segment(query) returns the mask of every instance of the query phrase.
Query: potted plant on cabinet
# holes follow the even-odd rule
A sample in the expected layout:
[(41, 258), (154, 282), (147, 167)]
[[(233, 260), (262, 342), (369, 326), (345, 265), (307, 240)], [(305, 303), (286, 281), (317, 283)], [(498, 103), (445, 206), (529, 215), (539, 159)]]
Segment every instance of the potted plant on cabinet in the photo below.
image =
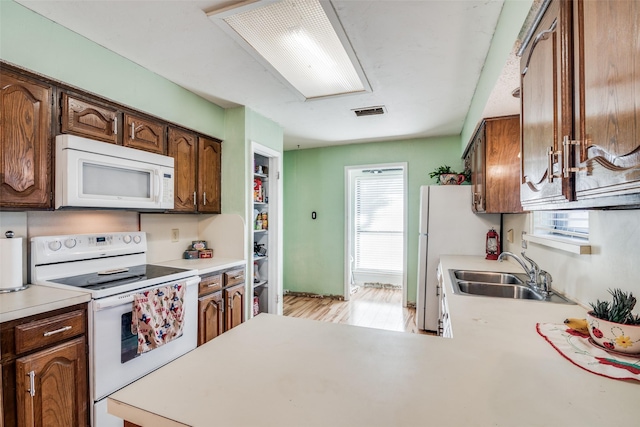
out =
[(450, 166), (446, 165), (442, 165), (435, 169), (433, 172), (429, 173), (430, 178), (437, 178), (437, 182), (442, 185), (459, 185), (461, 184), (470, 178), (470, 171), (464, 171), (463, 173), (459, 173), (452, 170)]
[(614, 350), (617, 352), (631, 354), (640, 354), (640, 316), (632, 313), (636, 303), (636, 299), (631, 292), (627, 293), (617, 289), (611, 290), (610, 288), (609, 292), (613, 297), (613, 302), (596, 300), (596, 303), (590, 303), (593, 310), (587, 313), (587, 320), (589, 327), (589, 335), (594, 342), (608, 350)]

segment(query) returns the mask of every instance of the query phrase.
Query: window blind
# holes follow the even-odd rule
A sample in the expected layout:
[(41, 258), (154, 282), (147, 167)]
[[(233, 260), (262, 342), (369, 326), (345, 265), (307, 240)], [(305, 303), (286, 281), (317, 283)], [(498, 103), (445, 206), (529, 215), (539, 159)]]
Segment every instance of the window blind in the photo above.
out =
[(537, 236), (556, 237), (586, 241), (589, 239), (589, 218), (588, 211), (576, 210), (570, 211), (535, 211), (533, 214), (533, 234)]
[(390, 174), (386, 172), (382, 174), (375, 174), (355, 178), (355, 270), (362, 270), (392, 272), (403, 272), (403, 232), (404, 204), (403, 175), (397, 172)]

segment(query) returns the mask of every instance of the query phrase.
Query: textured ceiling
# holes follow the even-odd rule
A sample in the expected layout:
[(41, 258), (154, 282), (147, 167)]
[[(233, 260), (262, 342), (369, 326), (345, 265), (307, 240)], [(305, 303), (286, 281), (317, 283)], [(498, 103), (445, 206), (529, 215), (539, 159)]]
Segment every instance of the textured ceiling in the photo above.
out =
[[(306, 101), (267, 70), (206, 16), (205, 10), (233, 3), (229, 1), (155, 1), (151, 0), (75, 1), (54, 0), (44, 1), (17, 0), (21, 4), (58, 23), (225, 108), (243, 105), (283, 126), (285, 149), (314, 147), (359, 142), (459, 134), (468, 111), (502, 6), (503, 0), (410, 1), (388, 0), (334, 1), (332, 3), (372, 88), (370, 93)], [(518, 84), (516, 72), (515, 80), (505, 80), (501, 93), (508, 92), (503, 99), (491, 100), (487, 113), (512, 114), (518, 111), (518, 101), (509, 95)], [(385, 105), (386, 115), (356, 118), (352, 109)]]

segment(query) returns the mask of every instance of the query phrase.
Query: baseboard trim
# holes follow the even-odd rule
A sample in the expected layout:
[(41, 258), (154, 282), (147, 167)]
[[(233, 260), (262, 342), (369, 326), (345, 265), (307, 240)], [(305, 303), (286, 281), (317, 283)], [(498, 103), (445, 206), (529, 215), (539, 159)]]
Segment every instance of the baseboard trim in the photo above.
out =
[(297, 297), (318, 298), (322, 299), (324, 298), (342, 301), (346, 300), (343, 295), (321, 294), (305, 292), (299, 292), (284, 290), (284, 294)]

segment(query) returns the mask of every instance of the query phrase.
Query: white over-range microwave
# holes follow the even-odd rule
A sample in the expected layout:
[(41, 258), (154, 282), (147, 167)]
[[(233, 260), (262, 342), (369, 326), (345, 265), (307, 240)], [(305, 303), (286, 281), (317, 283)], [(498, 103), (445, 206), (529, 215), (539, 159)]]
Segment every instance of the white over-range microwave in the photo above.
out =
[(68, 208), (89, 208), (126, 209), (146, 211), (151, 210), (165, 210), (174, 208), (174, 159), (170, 157), (108, 143), (100, 142), (73, 135), (57, 135), (56, 140), (55, 177), (55, 209)]

